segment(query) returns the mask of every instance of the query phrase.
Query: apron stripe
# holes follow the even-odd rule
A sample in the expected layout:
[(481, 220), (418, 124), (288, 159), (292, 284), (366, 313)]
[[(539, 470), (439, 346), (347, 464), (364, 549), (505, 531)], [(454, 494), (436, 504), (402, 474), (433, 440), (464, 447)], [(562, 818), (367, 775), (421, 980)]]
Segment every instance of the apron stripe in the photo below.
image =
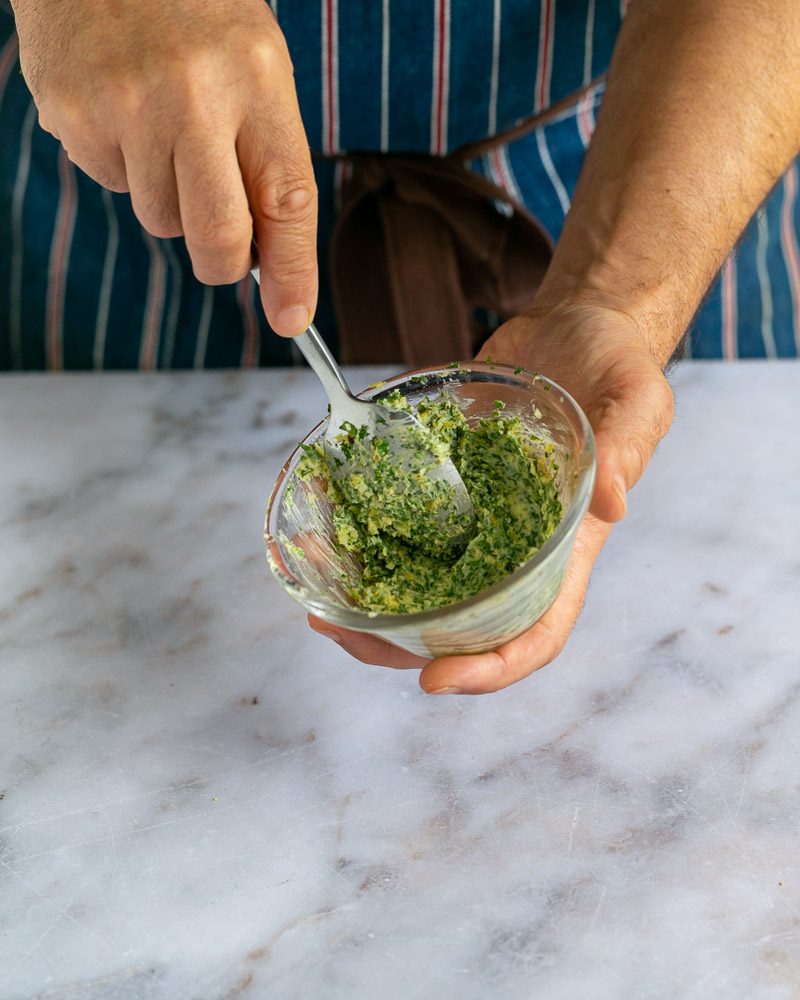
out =
[(10, 37), (0, 52), (0, 104), (1, 104), (10, 78), (12, 69), (16, 62), (18, 54), (18, 41), (16, 33), (12, 33)]
[(340, 152), (340, 118), (339, 95), (339, 65), (338, 0), (330, 0), (331, 8), (331, 28), (330, 35), (331, 39), (332, 81), (332, 152)]
[(492, 149), (488, 155), (489, 174), (492, 180), (507, 192), (517, 202), (524, 204), (524, 200), (518, 185), (510, 160), (507, 146)]
[(383, 0), (382, 9), (381, 67), (381, 123), (380, 148), (383, 153), (389, 150), (389, 86), (390, 78), (389, 74), (390, 60), (390, 0)]
[(49, 284), (46, 309), (46, 351), (48, 368), (55, 371), (62, 371), (64, 366), (63, 347), (63, 320), (66, 283), (77, 204), (77, 187), (74, 169), (64, 150), (61, 146), (58, 153), (58, 171), (60, 191), (49, 264)]
[(449, 145), (449, 101), (450, 67), (451, 6), (451, 0), (441, 0), (442, 9), (440, 24), (440, 103), (439, 151), (441, 156), (446, 153)]
[(784, 198), (781, 213), (781, 244), (788, 274), (793, 309), (792, 310), (797, 356), (800, 356), (800, 258), (798, 254), (797, 234), (794, 219), (798, 191), (797, 170), (797, 161), (795, 161), (784, 175)]
[(242, 314), (244, 333), (240, 366), (244, 368), (251, 368), (257, 366), (258, 362), (260, 341), (260, 335), (258, 319), (253, 301), (253, 290), (254, 284), (249, 278), (245, 278), (237, 284), (236, 295)]
[(500, 159), (509, 184), (509, 192), (513, 198), (521, 204), (524, 204), (524, 199), (514, 171), (509, 152), (508, 147), (503, 147), (500, 151)]
[(737, 356), (736, 333), (737, 328), (736, 265), (736, 255), (733, 251), (726, 259), (723, 265), (721, 273), (721, 310), (722, 332), (722, 357), (727, 360), (734, 360)]
[(204, 367), (213, 307), (213, 288), (209, 286), (203, 286), (203, 299), (201, 313), (198, 327), (194, 358), (194, 369), (200, 369)]
[(546, 108), (550, 101), (550, 82), (551, 78), (554, 35), (555, 7), (555, 0), (541, 0), (540, 15), (539, 49), (538, 54), (535, 91), (534, 114)]
[(589, 90), (580, 100), (577, 109), (576, 121), (581, 142), (584, 148), (587, 148), (593, 134), (595, 124), (593, 111), (595, 98), (593, 93)]
[(491, 66), (489, 104), (488, 132), (490, 136), (495, 134), (497, 130), (497, 116), (499, 73), (499, 65), (501, 29), (502, 0), (494, 0), (493, 7), (492, 61)]
[(570, 200), (563, 183), (557, 172), (548, 148), (544, 128), (536, 130), (536, 140), (541, 161), (552, 184), (564, 215), (569, 211)]
[(322, 85), (323, 107), (323, 150), (326, 155), (331, 155), (339, 152), (338, 47), (338, 0), (322, 0)]
[(450, 0), (435, 0), (434, 11), (434, 43), (433, 64), (431, 153), (440, 157), (447, 151), (448, 141), (449, 62), (450, 56)]
[[(585, 87), (591, 82), (592, 78), (594, 39), (595, 0), (588, 0), (584, 41), (583, 87)], [(580, 138), (584, 148), (588, 147), (594, 128), (593, 106), (595, 97), (594, 91), (589, 90), (579, 102), (577, 113), (577, 124)]]
[(93, 363), (95, 370), (104, 368), (105, 349), (108, 327), (112, 291), (119, 244), (119, 222), (111, 192), (103, 188), (102, 199), (106, 214), (108, 233), (98, 304), (93, 351)]
[(763, 205), (758, 211), (756, 218), (758, 234), (756, 253), (756, 267), (759, 283), (761, 303), (761, 332), (767, 359), (777, 357), (777, 352), (773, 327), (773, 303), (772, 288), (767, 265), (767, 251), (769, 243), (769, 225), (765, 209)]
[(24, 120), (21, 138), (18, 165), (12, 196), (11, 213), (11, 227), (10, 310), (9, 323), (11, 364), (13, 369), (21, 369), (23, 364), (22, 341), (22, 280), (24, 256), (23, 209), (30, 171), (33, 131), (37, 118), (36, 106), (31, 102)]
[(166, 369), (172, 369), (182, 293), (183, 273), (172, 240), (165, 240), (162, 245), (168, 263), (171, 280), (169, 294), (169, 306), (167, 314), (163, 354), (160, 367)]
[(150, 263), (145, 309), (143, 319), (142, 338), (139, 359), (139, 370), (150, 371), (157, 367), (160, 332), (164, 309), (166, 278), (166, 263), (158, 240), (145, 230), (141, 230), (149, 253)]
[(583, 86), (587, 86), (591, 81), (593, 77), (594, 29), (595, 15), (595, 0), (588, 0), (584, 41), (584, 56), (583, 79)]
[(352, 179), (353, 173), (353, 164), (347, 160), (337, 160), (334, 165), (333, 178), (333, 194), (334, 210), (337, 216), (341, 209), (344, 189), (347, 183)]

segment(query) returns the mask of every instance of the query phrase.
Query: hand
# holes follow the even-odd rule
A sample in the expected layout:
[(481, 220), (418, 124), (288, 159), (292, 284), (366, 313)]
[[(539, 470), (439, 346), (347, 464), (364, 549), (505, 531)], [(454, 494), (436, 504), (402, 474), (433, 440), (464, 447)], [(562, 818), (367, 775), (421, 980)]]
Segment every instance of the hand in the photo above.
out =
[(650, 456), (672, 421), (673, 401), (671, 389), (632, 320), (622, 312), (599, 306), (562, 306), (515, 319), (505, 324), (488, 340), (480, 356), (533, 369), (555, 380), (576, 398), (588, 416), (596, 437), (598, 461), (596, 485), (588, 514), (580, 526), (562, 590), (550, 610), (524, 634), (489, 653), (440, 657), (429, 661), (406, 652), (374, 636), (344, 630), (309, 616), (310, 626), (341, 643), (353, 656), (369, 664), (422, 668), (419, 685), (428, 693), (488, 693), (505, 687), (551, 661), (563, 647), (582, 607), (592, 567), (614, 523), (626, 514), (626, 492), (638, 481)]
[(209, 284), (234, 283), (249, 272), (253, 231), (260, 249), (261, 292), (266, 314), (275, 331), (289, 336), (305, 330), (316, 308), (316, 189), (286, 44), (269, 7), (261, 0), (182, 0), (181, 4), (150, 0), (122, 3), (111, 0), (14, 0), (22, 69), (38, 107), (40, 124), (62, 142), (71, 160), (99, 183), (115, 192), (130, 191), (134, 211), (147, 231), (160, 238), (184, 235), (197, 278)]

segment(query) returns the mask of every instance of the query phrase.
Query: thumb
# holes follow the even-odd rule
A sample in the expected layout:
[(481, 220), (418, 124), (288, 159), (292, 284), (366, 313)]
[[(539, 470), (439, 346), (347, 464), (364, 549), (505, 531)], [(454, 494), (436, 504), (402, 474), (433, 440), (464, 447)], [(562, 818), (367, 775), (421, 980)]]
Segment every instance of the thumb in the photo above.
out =
[(609, 524), (624, 518), (627, 508), (626, 494), (639, 480), (656, 447), (669, 428), (674, 412), (674, 397), (670, 386), (657, 364), (649, 359), (627, 362), (607, 372), (585, 406), (587, 416), (594, 430), (597, 452), (597, 476), (589, 512)]

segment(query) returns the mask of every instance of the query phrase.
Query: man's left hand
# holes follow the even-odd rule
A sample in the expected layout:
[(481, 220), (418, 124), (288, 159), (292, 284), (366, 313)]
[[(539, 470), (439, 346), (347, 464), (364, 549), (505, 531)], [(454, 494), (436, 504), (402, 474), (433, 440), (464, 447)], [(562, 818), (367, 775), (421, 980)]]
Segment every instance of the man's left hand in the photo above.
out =
[(338, 642), (360, 661), (383, 666), (421, 668), (420, 685), (428, 693), (478, 694), (493, 692), (516, 682), (554, 659), (564, 646), (582, 607), (592, 568), (614, 524), (626, 514), (626, 493), (637, 482), (654, 450), (669, 427), (673, 413), (673, 396), (667, 381), (634, 322), (625, 313), (611, 308), (580, 304), (560, 306), (549, 311), (534, 310), (501, 326), (486, 343), (479, 356), (539, 371), (568, 390), (582, 406), (594, 430), (597, 448), (597, 479), (589, 512), (581, 524), (561, 592), (549, 610), (525, 633), (491, 651), (480, 654), (443, 656), (427, 661), (372, 635), (345, 630), (309, 615), (310, 627)]

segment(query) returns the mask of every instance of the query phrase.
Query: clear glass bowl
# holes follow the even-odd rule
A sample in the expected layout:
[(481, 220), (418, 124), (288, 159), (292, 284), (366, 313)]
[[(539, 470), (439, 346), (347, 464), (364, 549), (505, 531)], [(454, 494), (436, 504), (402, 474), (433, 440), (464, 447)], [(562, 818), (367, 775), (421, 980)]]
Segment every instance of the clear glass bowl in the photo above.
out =
[(555, 532), (540, 550), (508, 576), (473, 597), (445, 607), (412, 614), (375, 613), (353, 606), (342, 585), (341, 574), (356, 580), (360, 569), (353, 555), (340, 549), (333, 534), (330, 502), (321, 487), (298, 480), (295, 469), (303, 453), (301, 445), (311, 443), (324, 432), (325, 420), (316, 426), (292, 454), (281, 471), (268, 504), (265, 531), (266, 550), (271, 569), (286, 591), (308, 611), (335, 625), (377, 635), (409, 651), (425, 657), (459, 653), (474, 653), (492, 649), (527, 630), (552, 604), (560, 589), (579, 524), (588, 507), (596, 470), (593, 432), (577, 403), (555, 383), (533, 372), (504, 365), (473, 362), (450, 368), (433, 368), (402, 374), (364, 390), (360, 398), (377, 399), (398, 388), (413, 404), (443, 392), (458, 404), (469, 423), (495, 413), (495, 399), (504, 402), (503, 416), (519, 415), (526, 428), (554, 446), (553, 457), (558, 466), (557, 483), (564, 514)]

